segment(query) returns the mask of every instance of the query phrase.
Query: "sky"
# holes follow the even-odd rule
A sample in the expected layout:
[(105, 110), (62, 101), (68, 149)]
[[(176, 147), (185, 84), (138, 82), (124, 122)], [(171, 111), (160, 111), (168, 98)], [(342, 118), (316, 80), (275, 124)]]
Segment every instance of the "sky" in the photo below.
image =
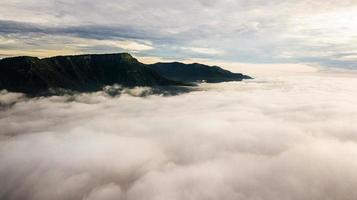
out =
[(138, 57), (145, 62), (168, 61), (175, 60), (182, 61), (195, 60), (208, 63), (213, 62), (263, 64), (291, 63), (298, 64), (310, 64), (323, 66), (352, 68), (357, 67), (357, 0), (284, 0), (249, 0), (192, 0), (188, 1), (176, 0), (100, 0), (0, 0), (0, 57), (27, 55), (42, 57), (67, 54), (129, 52)]

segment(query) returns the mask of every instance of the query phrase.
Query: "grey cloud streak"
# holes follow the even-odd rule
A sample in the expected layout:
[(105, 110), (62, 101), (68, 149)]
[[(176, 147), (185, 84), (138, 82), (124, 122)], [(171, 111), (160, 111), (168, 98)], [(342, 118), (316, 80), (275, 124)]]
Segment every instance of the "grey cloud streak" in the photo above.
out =
[(13, 21), (6, 21), (0, 20), (0, 33), (5, 34), (21, 34), (25, 35), (31, 33), (43, 34), (62, 35), (74, 35), (82, 38), (103, 39), (123, 38), (138, 39), (149, 39), (153, 40), (158, 39), (164, 39), (164, 36), (156, 37), (152, 34), (149, 34), (153, 31), (147, 30), (136, 30), (132, 28), (128, 27), (117, 27), (92, 25), (82, 26), (58, 27), (45, 26), (32, 23), (24, 23)]
[[(152, 96), (141, 98), (125, 95), (114, 98), (108, 96), (101, 92), (71, 96), (28, 99), (19, 94), (1, 92), (0, 99), (1, 105), (10, 105), (16, 102), (12, 107), (5, 106), (0, 114), (0, 175), (4, 181), (0, 183), (0, 199), (126, 199), (228, 199), (265, 199), (269, 200), (284, 199), (300, 200), (305, 199), (331, 199), (354, 200), (357, 196), (356, 190), (357, 176), (356, 169), (357, 163), (353, 158), (357, 156), (357, 126), (353, 122), (357, 118), (356, 95), (356, 72), (349, 71), (330, 74), (325, 72), (298, 73), (274, 77), (259, 77), (255, 81), (237, 83), (207, 84), (200, 85), (201, 91), (170, 97)], [(138, 88), (132, 94), (139, 94), (142, 90)]]

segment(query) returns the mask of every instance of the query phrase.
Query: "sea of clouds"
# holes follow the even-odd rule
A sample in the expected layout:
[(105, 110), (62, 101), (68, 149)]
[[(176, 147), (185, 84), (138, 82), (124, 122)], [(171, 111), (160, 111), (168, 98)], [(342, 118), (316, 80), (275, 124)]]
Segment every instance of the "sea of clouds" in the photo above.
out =
[(114, 97), (104, 92), (35, 98), (28, 98), (23, 95), (0, 91), (0, 200), (79, 200), (110, 200), (114, 199), (137, 200), (180, 200), (184, 199), (201, 200), (302, 200), (306, 199), (323, 200), (357, 200), (357, 74), (348, 72), (338, 72), (334, 73), (317, 71), (275, 76), (259, 76), (249, 81), (214, 84), (201, 84), (198, 91), (174, 96), (151, 95), (140, 98), (142, 92), (148, 93), (149, 88), (137, 88)]

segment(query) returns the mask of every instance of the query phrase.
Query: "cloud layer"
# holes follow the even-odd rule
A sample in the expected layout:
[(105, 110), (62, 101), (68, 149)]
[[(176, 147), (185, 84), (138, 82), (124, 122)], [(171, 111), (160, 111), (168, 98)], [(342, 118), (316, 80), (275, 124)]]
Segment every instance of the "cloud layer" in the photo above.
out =
[[(184, 60), (188, 58), (203, 58), (215, 60), (256, 63), (316, 63), (326, 65), (342, 67), (356, 67), (357, 42), (355, 36), (357, 32), (356, 22), (357, 16), (357, 5), (355, 0), (318, 0), (313, 2), (305, 0), (271, 1), (256, 0), (247, 2), (243, 0), (230, 0), (210, 1), (194, 0), (187, 2), (176, 0), (167, 1), (159, 0), (153, 0), (149, 2), (145, 0), (106, 0), (102, 1), (94, 0), (78, 0), (74, 2), (69, 0), (55, 0), (51, 1), (39, 0), (30, 1), (10, 0), (2, 0), (0, 4), (0, 53), (2, 57), (14, 55), (27, 54), (42, 56), (76, 53), (92, 53), (120, 51), (130, 51), (138, 56), (147, 57), (155, 56), (172, 60)], [(143, 45), (150, 44), (150, 48), (129, 48), (124, 45), (112, 45), (117, 43), (128, 42)]]
[(352, 200), (357, 198), (357, 185), (356, 160), (357, 152), (356, 121), (357, 117), (356, 74), (352, 73), (305, 72), (297, 74), (274, 77), (265, 76), (246, 82), (214, 84), (203, 84), (198, 91), (177, 96), (165, 97), (155, 95), (144, 98), (135, 97), (142, 90), (125, 94), (119, 97), (111, 97), (102, 92), (70, 96), (29, 99), (21, 95), (3, 91), (0, 95), (1, 110), (0, 118), (0, 199), (89, 199), (126, 199), (130, 200), (143, 199), (165, 200), (170, 199), (237, 199), (248, 200), (265, 199), (269, 200), (284, 199), (300, 200), (305, 199), (329, 199)]

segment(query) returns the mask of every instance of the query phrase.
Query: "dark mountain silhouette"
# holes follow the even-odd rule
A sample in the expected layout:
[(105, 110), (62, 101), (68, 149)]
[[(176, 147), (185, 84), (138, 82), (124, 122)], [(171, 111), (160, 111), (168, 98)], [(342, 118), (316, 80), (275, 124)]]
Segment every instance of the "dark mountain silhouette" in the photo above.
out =
[(34, 57), (21, 57), (7, 58), (0, 60), (0, 89), (5, 89), (16, 92), (31, 93), (29, 94), (45, 91), (51, 88), (60, 88), (78, 91), (95, 91), (100, 90), (103, 86), (118, 84), (128, 87), (139, 86), (174, 86), (187, 85), (180, 82), (168, 80), (149, 67), (139, 62), (129, 54), (123, 53), (121, 54), (83, 55), (75, 56), (63, 56), (41, 59)]
[(4, 89), (14, 92), (20, 92), (28, 94), (37, 94), (45, 92), (51, 89), (60, 89), (71, 90), (81, 92), (99, 91), (105, 86), (117, 84), (127, 87), (144, 86), (157, 87), (168, 86), (193, 86), (186, 82), (205, 80), (209, 82), (234, 81), (239, 81), (248, 77), (241, 74), (235, 74), (217, 67), (213, 67), (197, 64), (187, 65), (180, 63), (160, 63), (152, 65), (145, 65), (127, 53), (121, 53), (117, 54), (100, 54), (69, 56), (60, 56), (41, 59), (34, 57), (21, 57), (5, 58), (0, 60), (0, 89)]
[(229, 71), (216, 66), (209, 66), (201, 64), (196, 63), (192, 64), (185, 64), (177, 62), (170, 63), (158, 63), (149, 65), (161, 75), (169, 79), (178, 81), (187, 82), (202, 82), (202, 81), (210, 83), (214, 83), (232, 81), (241, 81), (244, 79), (251, 79), (251, 77), (244, 75), (240, 73), (233, 73)]

